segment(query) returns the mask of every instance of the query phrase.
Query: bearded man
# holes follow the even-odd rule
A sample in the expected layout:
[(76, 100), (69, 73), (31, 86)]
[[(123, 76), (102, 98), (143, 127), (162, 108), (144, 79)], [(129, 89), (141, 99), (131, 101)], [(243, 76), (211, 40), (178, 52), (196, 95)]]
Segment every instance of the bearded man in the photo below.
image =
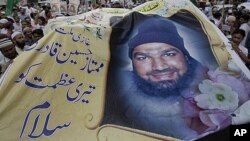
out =
[(175, 25), (168, 19), (156, 16), (152, 16), (147, 19), (138, 25), (138, 30), (132, 38), (128, 40), (128, 55), (131, 60), (132, 70), (126, 70), (122, 69), (115, 72), (115, 79), (110, 83), (116, 88), (111, 91), (112, 95), (110, 98), (113, 103), (111, 105), (107, 104), (107, 108), (112, 115), (110, 119), (104, 119), (104, 122), (115, 124), (132, 128), (159, 134), (174, 137), (185, 140), (191, 139), (197, 137), (200, 129), (194, 129), (190, 118), (185, 117), (184, 111), (185, 107), (184, 102), (184, 98), (185, 92), (190, 91), (196, 88), (198, 84), (202, 82), (206, 76), (207, 69), (203, 66), (191, 56), (185, 47), (183, 39), (179, 34)]

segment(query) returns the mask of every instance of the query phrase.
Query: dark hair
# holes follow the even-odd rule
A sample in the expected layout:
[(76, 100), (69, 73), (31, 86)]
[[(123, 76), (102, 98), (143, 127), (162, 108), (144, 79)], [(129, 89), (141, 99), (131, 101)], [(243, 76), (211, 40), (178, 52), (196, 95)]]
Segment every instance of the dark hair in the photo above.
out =
[(38, 14), (36, 13), (30, 13), (30, 17), (33, 19), (35, 19), (35, 16)]
[(26, 17), (23, 19), (30, 22), (31, 20), (31, 18), (30, 17)]
[(232, 8), (232, 11), (236, 10), (237, 11), (239, 10), (236, 8)]
[(43, 30), (41, 29), (36, 29), (32, 31), (32, 35), (36, 34), (44, 36)]
[(215, 24), (215, 21), (212, 19), (209, 20), (214, 24)]
[(14, 28), (13, 23), (9, 21), (5, 24), (5, 28), (8, 29)]
[(213, 14), (214, 18), (218, 19), (219, 18), (222, 16), (220, 12), (217, 12)]
[(6, 17), (7, 20), (13, 24), (15, 21), (12, 19), (8, 17)]
[(46, 11), (45, 9), (45, 15), (47, 16), (51, 11), (47, 9)]
[(249, 15), (245, 14), (241, 15), (240, 18), (242, 18), (247, 21), (250, 19)]
[(243, 36), (244, 39), (245, 35), (245, 31), (241, 29), (236, 29), (232, 34), (232, 35), (237, 34), (239, 34)]
[(43, 5), (42, 8), (43, 9), (45, 10), (47, 6), (45, 5)]
[(46, 20), (43, 16), (39, 16), (38, 19), (40, 19), (43, 23), (41, 24), (45, 25), (46, 24)]
[(21, 23), (22, 24), (26, 22), (27, 24), (31, 25), (30, 21), (26, 20), (22, 20)]
[(241, 9), (245, 9), (247, 7), (243, 6), (240, 6)]

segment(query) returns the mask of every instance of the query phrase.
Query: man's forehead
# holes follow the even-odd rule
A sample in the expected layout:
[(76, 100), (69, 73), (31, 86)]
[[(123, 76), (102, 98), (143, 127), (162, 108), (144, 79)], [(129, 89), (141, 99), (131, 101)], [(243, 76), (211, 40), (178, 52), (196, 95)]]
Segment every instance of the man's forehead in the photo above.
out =
[(163, 43), (144, 43), (146, 44), (142, 44), (136, 47), (133, 52), (148, 52), (155, 53), (163, 51), (173, 51), (171, 50), (181, 51), (178, 48), (169, 44)]
[(41, 37), (43, 36), (37, 33), (34, 33), (33, 36), (36, 37)]
[(14, 44), (10, 44), (12, 45), (8, 45), (4, 47), (0, 48), (1, 51), (10, 50), (8, 49), (14, 48)]
[(15, 39), (20, 38), (25, 36), (23, 35), (22, 33), (17, 35), (16, 34)]
[(236, 33), (232, 35), (234, 36), (232, 37), (238, 37), (243, 38), (243, 37), (240, 33)]

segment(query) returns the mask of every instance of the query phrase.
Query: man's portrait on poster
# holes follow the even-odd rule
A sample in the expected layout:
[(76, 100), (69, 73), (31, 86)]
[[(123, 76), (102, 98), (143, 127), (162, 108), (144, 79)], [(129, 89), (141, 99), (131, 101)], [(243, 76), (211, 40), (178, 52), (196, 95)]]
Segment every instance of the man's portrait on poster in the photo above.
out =
[(52, 12), (59, 12), (59, 9), (57, 5), (53, 5), (51, 9)]
[(72, 13), (76, 13), (77, 12), (75, 6), (76, 5), (70, 5), (69, 11)]
[(62, 6), (62, 4), (60, 7), (61, 13), (66, 13), (67, 11), (67, 10), (66, 6)]
[[(206, 77), (207, 67), (203, 65), (197, 60), (191, 56), (184, 43), (184, 38), (180, 35), (174, 22), (166, 18), (154, 15), (147, 16), (139, 14), (142, 18), (140, 22), (133, 28), (133, 31), (126, 31), (123, 36), (126, 36), (126, 43), (122, 43), (118, 41), (111, 41), (111, 45), (117, 43), (113, 49), (116, 53), (111, 59), (116, 60), (110, 64), (110, 84), (113, 90), (108, 90), (108, 95), (106, 107), (106, 114), (112, 113), (114, 117), (110, 118), (104, 118), (104, 123), (110, 123), (142, 130), (163, 135), (175, 137), (181, 139), (189, 139), (198, 136), (200, 129), (196, 129), (192, 124), (191, 120), (184, 116), (183, 105), (183, 93), (192, 89)], [(126, 59), (124, 59), (124, 55), (128, 55)], [(118, 37), (118, 40), (123, 37)], [(124, 51), (125, 46), (127, 51)]]

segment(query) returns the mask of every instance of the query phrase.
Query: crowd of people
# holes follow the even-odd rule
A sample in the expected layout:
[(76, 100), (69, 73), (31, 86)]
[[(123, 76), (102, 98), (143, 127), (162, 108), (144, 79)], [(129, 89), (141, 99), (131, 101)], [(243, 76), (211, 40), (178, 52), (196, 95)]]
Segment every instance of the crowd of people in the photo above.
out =
[(35, 43), (44, 36), (44, 34), (43, 30), (48, 21), (48, 20), (52, 18), (51, 13), (48, 7), (43, 7), (43, 10), (39, 11), (34, 8), (30, 5), (28, 4), (27, 8), (14, 7), (12, 15), (8, 16), (4, 16), (4, 9), (0, 9), (0, 78), (3, 73), (4, 73), (8, 66), (12, 61), (13, 59), (24, 51), (28, 49), (31, 45)]
[(233, 2), (232, 7), (219, 9), (217, 6), (212, 3), (208, 2), (207, 2), (205, 6), (199, 9), (206, 15), (208, 19), (218, 27), (230, 41), (232, 46), (232, 49), (236, 51), (240, 57), (245, 63), (248, 68), (249, 68), (250, 64), (250, 21), (250, 11), (244, 6), (239, 6), (240, 3), (234, 3)]
[[(44, 5), (40, 6), (36, 4), (31, 3), (26, 6), (14, 6), (13, 10), (11, 15), (7, 16), (5, 15), (5, 11), (6, 11), (5, 7), (0, 7), (0, 78), (8, 67), (16, 57), (24, 51), (28, 49), (31, 45), (35, 43), (44, 36), (44, 31), (43, 33), (44, 28), (50, 19), (52, 19), (58, 16), (68, 16), (67, 14), (61, 15), (54, 15), (49, 4)], [(118, 0), (106, 0), (105, 4), (101, 4), (98, 0), (95, 4), (88, 0), (88, 7), (87, 11), (102, 7), (117, 8), (129, 8), (128, 5), (123, 4)], [(136, 3), (131, 3), (132, 7), (140, 4), (139, 1), (134, 2)], [(81, 7), (79, 6), (79, 12)], [(86, 6), (82, 5), (84, 7)]]
[[(7, 67), (14, 58), (11, 58), (6, 55), (6, 48), (12, 46), (16, 48), (17, 55), (28, 48), (37, 41), (44, 36), (43, 30), (47, 23), (49, 19), (52, 19), (56, 16), (51, 12), (51, 7), (45, 5), (41, 6), (29, 4), (25, 7), (21, 7), (15, 6), (11, 15), (6, 17), (4, 14), (5, 9), (0, 8), (0, 71), (0, 77)], [(237, 3), (233, 3), (233, 6), (229, 9), (222, 10), (215, 6), (213, 2), (207, 2), (203, 7), (199, 7), (202, 12), (206, 15), (208, 19), (218, 27), (226, 36), (230, 40), (232, 44), (232, 48), (238, 53), (241, 58), (245, 62), (247, 66), (250, 66), (250, 16), (250, 12), (245, 6), (238, 7)], [(101, 1), (98, 1), (94, 4), (89, 1), (87, 11), (102, 7), (117, 8), (131, 8), (139, 5), (148, 0), (144, 0), (130, 1), (125, 4), (118, 0), (106, 0), (105, 3), (101, 3)], [(80, 11), (81, 6), (79, 6)]]
[[(88, 3), (88, 8), (87, 12), (88, 11), (99, 8), (123, 8), (130, 9), (135, 7), (148, 1), (152, 1), (150, 0), (114, 0), (96, 1), (96, 3), (93, 3), (89, 0)], [(84, 10), (83, 10), (85, 6), (84, 4), (80, 6), (81, 10), (79, 11), (86, 11)]]

